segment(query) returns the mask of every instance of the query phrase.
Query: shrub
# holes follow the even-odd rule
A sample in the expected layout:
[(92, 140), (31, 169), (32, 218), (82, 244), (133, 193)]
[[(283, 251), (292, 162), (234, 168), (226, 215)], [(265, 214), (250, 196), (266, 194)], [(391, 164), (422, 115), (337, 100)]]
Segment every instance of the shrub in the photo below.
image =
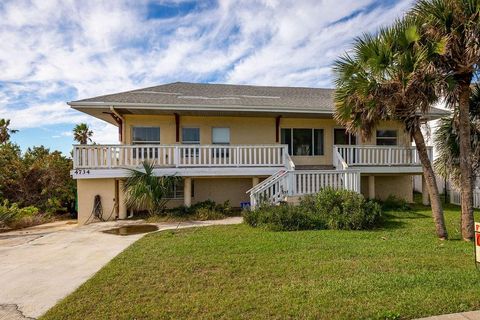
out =
[(381, 205), (383, 210), (387, 211), (391, 210), (400, 211), (411, 211), (412, 207), (403, 199), (397, 197), (393, 195), (389, 195), (386, 200), (380, 202)]
[(301, 230), (322, 229), (323, 224), (314, 213), (300, 206), (295, 206), (287, 204), (282, 204), (278, 206), (263, 206), (257, 210), (249, 211), (245, 211), (243, 215), (244, 217), (244, 221), (248, 224), (255, 227), (263, 227), (269, 230), (276, 231), (294, 231)]
[(222, 219), (233, 214), (233, 211), (230, 205), (229, 201), (225, 201), (222, 205), (210, 200), (200, 202), (196, 203), (189, 207), (181, 206), (171, 209), (167, 211), (167, 216), (171, 217), (186, 218), (190, 218), (200, 220), (215, 220)]
[(358, 230), (374, 228), (380, 222), (382, 214), (380, 205), (372, 201), (367, 201), (362, 195), (352, 191), (342, 190), (337, 190), (330, 188), (325, 188), (317, 194), (304, 197), (298, 206), (288, 205), (288, 204), (276, 206), (264, 206), (252, 211), (245, 211), (243, 215), (245, 223), (255, 227), (264, 227), (271, 230), (284, 231), (320, 229)]
[(196, 211), (195, 215), (195, 219), (198, 220), (202, 221), (209, 220), (217, 220), (225, 218), (225, 216), (222, 212), (215, 210), (214, 210), (207, 208), (200, 208)]
[(6, 227), (15, 228), (20, 227), (27, 226), (39, 223), (42, 217), (40, 217), (39, 213), (39, 209), (33, 206), (23, 207), (25, 208), (20, 208), (16, 202), (10, 205), (8, 201), (4, 201), (2, 205), (0, 205), (0, 227)]
[(380, 221), (382, 214), (381, 207), (375, 202), (366, 200), (361, 194), (347, 190), (336, 190), (332, 188), (326, 188), (315, 195), (314, 203), (316, 212), (324, 222), (327, 228), (331, 229), (352, 230), (370, 229), (376, 226)]

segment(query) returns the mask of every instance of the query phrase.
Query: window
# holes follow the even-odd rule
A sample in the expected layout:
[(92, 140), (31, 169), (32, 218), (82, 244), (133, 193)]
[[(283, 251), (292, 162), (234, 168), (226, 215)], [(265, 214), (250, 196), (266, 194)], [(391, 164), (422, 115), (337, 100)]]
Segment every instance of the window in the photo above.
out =
[[(225, 145), (231, 144), (230, 143), (230, 128), (225, 128), (215, 127), (217, 128), (212, 128), (212, 144)], [(229, 157), (229, 149), (213, 149), (212, 151), (215, 157), (218, 157), (225, 158)]]
[(132, 143), (135, 144), (159, 144), (160, 142), (160, 128), (158, 127), (133, 127), (132, 130)]
[(379, 145), (397, 145), (397, 131), (395, 130), (377, 130), (376, 135), (376, 144)]
[(352, 134), (350, 134), (344, 129), (334, 129), (334, 144), (337, 145), (356, 145), (356, 136)]
[[(166, 198), (171, 199), (183, 199), (184, 197), (184, 180), (182, 179), (178, 179), (166, 196)], [(194, 195), (194, 181), (192, 178), (192, 198)]]
[[(142, 144), (160, 144), (160, 127), (132, 127), (132, 143), (137, 145)], [(139, 153), (138, 157), (142, 157), (142, 153), (144, 158), (148, 158), (152, 159), (154, 158), (158, 158), (158, 150), (153, 148), (148, 148), (148, 147), (142, 150), (144, 151)], [(137, 151), (135, 148), (133, 151), (133, 159), (137, 158)]]
[(200, 144), (200, 129), (198, 128), (182, 128), (182, 143), (185, 144)]
[(212, 143), (215, 144), (229, 144), (230, 142), (230, 128), (222, 128), (216, 127), (218, 128), (212, 128)]
[(281, 140), (282, 144), (288, 145), (288, 150), (291, 155), (301, 156), (324, 155), (324, 133), (323, 129), (313, 129), (281, 128)]

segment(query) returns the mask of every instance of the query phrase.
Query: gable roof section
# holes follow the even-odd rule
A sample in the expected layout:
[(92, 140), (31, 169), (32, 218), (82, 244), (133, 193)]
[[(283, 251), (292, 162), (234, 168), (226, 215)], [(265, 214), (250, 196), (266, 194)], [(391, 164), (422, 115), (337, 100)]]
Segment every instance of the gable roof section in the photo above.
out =
[[(333, 97), (334, 89), (330, 89), (299, 87), (282, 87), (222, 84), (210, 84), (178, 82), (106, 95), (71, 102), (67, 103), (76, 109), (111, 122), (108, 118), (98, 115), (102, 114), (101, 110), (107, 109), (113, 106), (122, 113), (136, 113), (147, 114), (151, 112), (188, 112), (192, 113), (211, 112), (230, 114), (238, 113), (242, 115), (251, 114), (288, 114), (317, 116), (332, 116), (334, 109)], [(435, 117), (443, 115), (443, 110), (437, 109), (431, 111)]]

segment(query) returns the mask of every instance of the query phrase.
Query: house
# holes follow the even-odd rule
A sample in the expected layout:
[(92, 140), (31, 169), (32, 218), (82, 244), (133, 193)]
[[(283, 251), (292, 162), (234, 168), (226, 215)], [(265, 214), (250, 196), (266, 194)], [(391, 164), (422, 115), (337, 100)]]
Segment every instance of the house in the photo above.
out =
[[(143, 160), (155, 161), (155, 175), (176, 175), (182, 178), (171, 193), (171, 205), (187, 205), (209, 199), (219, 202), (229, 201), (234, 208), (250, 202), (253, 207), (261, 201), (278, 202), (314, 192), (325, 186), (355, 190), (370, 198), (384, 199), (390, 195), (412, 201), (412, 176), (422, 174), (422, 168), (416, 150), (400, 122), (390, 121), (379, 124), (373, 137), (366, 142), (348, 133), (333, 120), (333, 89), (187, 83), (179, 82), (69, 102), (72, 108), (118, 126), (119, 145), (75, 145), (73, 152), (74, 167), (72, 173), (78, 187), (79, 223), (85, 222), (92, 213), (95, 195), (100, 195), (104, 216), (126, 218), (128, 209), (124, 205), (123, 182), (130, 172), (125, 168), (136, 168)], [(435, 108), (425, 121), (437, 118), (444, 114)]]

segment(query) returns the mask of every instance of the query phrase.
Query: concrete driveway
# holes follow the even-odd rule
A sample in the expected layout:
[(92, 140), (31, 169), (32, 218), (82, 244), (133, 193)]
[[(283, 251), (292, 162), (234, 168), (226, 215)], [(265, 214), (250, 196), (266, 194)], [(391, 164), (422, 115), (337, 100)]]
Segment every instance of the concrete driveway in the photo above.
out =
[[(123, 225), (144, 223), (140, 221), (129, 221), (97, 223), (79, 227), (74, 221), (62, 221), (7, 233), (0, 233), (0, 320), (7, 319), (16, 319), (35, 318), (40, 316), (97, 272), (105, 264), (131, 244), (144, 235), (121, 236), (102, 233), (101, 231)], [(156, 224), (160, 230), (224, 224), (241, 224), (242, 218), (236, 217), (222, 220), (197, 222), (167, 223)]]

